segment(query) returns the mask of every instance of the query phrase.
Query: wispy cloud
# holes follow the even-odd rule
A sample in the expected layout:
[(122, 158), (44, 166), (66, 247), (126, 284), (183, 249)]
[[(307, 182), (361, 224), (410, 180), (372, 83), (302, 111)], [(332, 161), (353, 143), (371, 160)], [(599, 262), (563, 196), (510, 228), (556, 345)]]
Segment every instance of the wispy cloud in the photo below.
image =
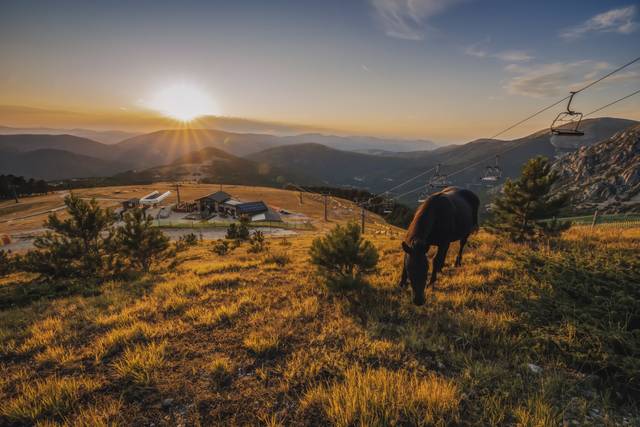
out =
[(429, 18), (440, 13), (454, 5), (460, 3), (465, 0), (371, 0), (372, 5), (376, 19), (383, 30), (388, 36), (401, 39), (410, 40), (423, 40), (425, 36), (426, 22)]
[[(577, 89), (585, 85), (613, 67), (609, 63), (587, 60), (574, 62), (542, 64), (530, 66), (511, 64), (505, 67), (506, 71), (513, 74), (505, 86), (506, 91), (511, 94), (535, 97), (557, 96), (568, 93), (568, 91)], [(640, 79), (640, 72), (631, 71), (611, 77), (608, 82)]]
[(560, 37), (566, 40), (574, 40), (582, 37), (589, 33), (608, 32), (613, 32), (623, 34), (629, 34), (635, 31), (639, 26), (635, 19), (637, 8), (634, 4), (630, 6), (614, 9), (608, 11), (594, 16), (583, 23), (560, 33)]
[(533, 60), (533, 56), (522, 50), (508, 50), (495, 52), (491, 52), (488, 47), (490, 43), (490, 39), (488, 38), (484, 40), (469, 46), (464, 50), (465, 54), (480, 58), (495, 58), (505, 62), (527, 62)]

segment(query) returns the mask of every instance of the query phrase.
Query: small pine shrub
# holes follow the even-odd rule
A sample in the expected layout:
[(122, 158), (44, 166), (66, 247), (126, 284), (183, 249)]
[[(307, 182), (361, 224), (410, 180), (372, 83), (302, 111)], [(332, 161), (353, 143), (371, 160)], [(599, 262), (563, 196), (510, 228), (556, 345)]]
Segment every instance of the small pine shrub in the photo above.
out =
[(230, 250), (230, 245), (228, 241), (220, 239), (216, 240), (213, 246), (212, 251), (216, 254), (220, 256), (223, 256), (227, 254)]
[(5, 250), (0, 249), (0, 277), (7, 275), (13, 271), (14, 265), (14, 260), (11, 254), (10, 250), (5, 251)]
[(102, 273), (112, 273), (112, 268), (108, 260), (114, 252), (112, 242), (114, 234), (113, 229), (114, 220), (112, 212), (101, 208), (95, 198), (88, 202), (74, 195), (68, 195), (64, 200), (67, 209), (68, 217), (62, 220), (53, 212), (45, 222), (44, 227), (49, 231), (34, 240), (35, 250), (31, 250), (21, 258), (20, 268), (25, 271), (37, 273), (45, 277), (51, 278), (76, 276), (81, 277), (94, 277)]
[(199, 241), (198, 236), (194, 233), (192, 232), (185, 235), (181, 236), (180, 236), (176, 244), (177, 245), (179, 249), (185, 249), (188, 247), (195, 246), (197, 245)]
[(261, 253), (267, 248), (268, 244), (265, 240), (264, 234), (259, 230), (254, 232), (250, 239), (250, 244), (249, 253)]
[(146, 216), (142, 210), (134, 210), (133, 213), (126, 213), (124, 225), (117, 230), (116, 241), (119, 248), (119, 252), (126, 257), (129, 262), (133, 267), (142, 269), (144, 272), (148, 272), (153, 262), (159, 261), (168, 257), (169, 239), (158, 229), (152, 227), (152, 220), (150, 216)]
[(249, 222), (248, 218), (242, 217), (239, 223), (232, 223), (228, 226), (226, 234), (226, 238), (228, 239), (244, 241), (249, 240), (250, 236), (250, 231), (248, 226)]
[(338, 288), (352, 288), (361, 284), (363, 277), (375, 271), (379, 257), (376, 249), (372, 243), (362, 238), (360, 228), (356, 223), (352, 222), (344, 226), (338, 225), (325, 236), (314, 239), (310, 249), (311, 262), (316, 268), (319, 275), (329, 287)]
[(279, 266), (279, 267), (283, 267), (291, 262), (291, 259), (287, 254), (283, 253), (272, 253), (274, 254), (269, 254), (264, 257), (264, 262), (268, 264), (275, 264)]

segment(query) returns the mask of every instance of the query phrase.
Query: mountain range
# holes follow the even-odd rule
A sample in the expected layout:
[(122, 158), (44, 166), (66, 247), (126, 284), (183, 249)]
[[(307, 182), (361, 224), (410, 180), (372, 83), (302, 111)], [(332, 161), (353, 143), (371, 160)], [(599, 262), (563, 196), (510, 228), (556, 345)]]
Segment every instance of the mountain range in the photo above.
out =
[[(237, 133), (207, 129), (179, 129), (158, 131), (131, 137), (117, 143), (106, 144), (87, 138), (70, 135), (0, 135), (0, 172), (51, 180), (68, 178), (117, 175), (120, 179), (144, 180), (184, 176), (212, 181), (235, 182), (276, 185), (285, 180), (312, 185), (347, 186), (363, 188), (373, 192), (383, 191), (440, 164), (440, 172), (444, 174), (456, 173), (449, 178), (450, 184), (472, 186), (478, 184), (485, 168), (494, 164), (496, 154), (505, 177), (517, 176), (523, 163), (533, 156), (542, 155), (552, 158), (559, 154), (550, 141), (549, 130), (543, 130), (523, 138), (509, 141), (503, 140), (481, 139), (462, 144), (436, 148), (427, 140), (408, 141), (356, 136), (348, 137), (311, 133), (289, 136), (249, 133)], [(600, 118), (584, 120), (585, 146), (609, 138), (615, 133), (638, 123), (630, 120)], [(424, 186), (431, 172), (399, 188), (397, 194)], [(407, 203), (415, 202), (419, 189), (402, 199)]]

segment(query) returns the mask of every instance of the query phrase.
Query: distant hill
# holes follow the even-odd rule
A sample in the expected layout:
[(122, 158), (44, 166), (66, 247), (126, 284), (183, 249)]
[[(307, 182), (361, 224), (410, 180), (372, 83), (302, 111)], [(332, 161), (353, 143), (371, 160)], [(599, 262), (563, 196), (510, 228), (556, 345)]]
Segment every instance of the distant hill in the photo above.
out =
[(281, 168), (268, 165), (262, 165), (247, 159), (238, 157), (213, 147), (209, 147), (198, 151), (191, 152), (167, 165), (159, 166), (140, 171), (130, 171), (118, 174), (112, 178), (117, 181), (129, 183), (159, 181), (189, 181), (193, 180), (205, 183), (217, 183), (251, 185), (281, 186), (291, 181), (304, 184), (315, 183), (313, 179), (304, 178), (304, 174), (291, 173)]
[(0, 150), (6, 151), (23, 152), (46, 149), (62, 150), (85, 156), (96, 157), (105, 160), (109, 160), (113, 158), (115, 154), (114, 150), (111, 146), (88, 139), (71, 135), (50, 135), (28, 134), (21, 134), (19, 135), (0, 135)]
[(106, 144), (113, 144), (119, 142), (137, 135), (137, 133), (128, 132), (115, 130), (99, 131), (88, 129), (75, 128), (71, 129), (43, 128), (20, 128), (0, 126), (0, 135), (17, 135), (21, 134), (42, 135), (70, 135), (90, 139), (94, 141)]
[(350, 186), (366, 188), (379, 188), (390, 183), (385, 180), (385, 176), (396, 176), (402, 174), (408, 163), (415, 166), (415, 162), (393, 157), (385, 157), (333, 149), (320, 144), (308, 143), (302, 144), (280, 146), (249, 155), (248, 158), (264, 165), (269, 165), (314, 177), (324, 185), (335, 186)]
[(242, 156), (277, 145), (278, 137), (270, 135), (252, 134), (237, 134), (215, 130), (195, 129), (185, 129), (181, 130), (166, 130), (154, 132), (134, 137), (115, 145), (118, 152), (118, 159), (130, 159), (141, 167), (149, 167), (170, 164), (194, 151), (198, 151), (204, 148), (215, 148), (237, 156)]
[(572, 204), (576, 210), (592, 211), (597, 208), (600, 212), (614, 213), (631, 211), (640, 212), (640, 125), (636, 125), (616, 134), (610, 138), (567, 155), (558, 160), (553, 167), (561, 176), (556, 190), (570, 193), (572, 200)]
[(321, 144), (338, 150), (362, 152), (368, 154), (384, 154), (390, 152), (403, 152), (419, 150), (430, 150), (438, 147), (434, 142), (427, 140), (412, 140), (388, 138), (381, 138), (365, 136), (344, 136), (328, 135), (316, 133), (306, 133), (282, 138), (282, 144), (291, 144), (314, 143)]
[(100, 177), (109, 176), (127, 169), (127, 165), (113, 161), (74, 153), (65, 150), (51, 149), (39, 149), (24, 152), (4, 150), (0, 149), (0, 171), (4, 174), (12, 174), (36, 179), (53, 180), (86, 177)]

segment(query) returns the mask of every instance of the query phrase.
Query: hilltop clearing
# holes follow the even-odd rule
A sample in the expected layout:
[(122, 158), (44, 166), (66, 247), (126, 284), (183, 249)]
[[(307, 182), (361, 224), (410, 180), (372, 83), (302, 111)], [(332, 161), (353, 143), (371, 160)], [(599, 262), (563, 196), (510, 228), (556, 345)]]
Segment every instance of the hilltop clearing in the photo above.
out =
[(99, 284), (90, 281), (38, 283), (20, 272), (0, 280), (0, 398), (0, 424), (139, 425), (451, 425), (639, 425), (638, 401), (640, 354), (638, 346), (640, 264), (637, 255), (640, 245), (640, 228), (573, 228), (552, 248), (532, 249), (502, 242), (482, 232), (472, 237), (463, 267), (452, 269), (454, 249), (435, 293), (428, 292), (425, 307), (412, 306), (408, 293), (396, 289), (402, 254), (397, 236), (364, 235), (376, 245), (382, 259), (368, 286), (358, 291), (330, 292), (316, 282), (307, 255), (313, 234), (287, 239), (269, 239), (267, 252), (250, 253), (246, 244), (223, 256), (213, 254), (211, 242), (181, 252), (175, 266), (164, 265), (147, 275)]

